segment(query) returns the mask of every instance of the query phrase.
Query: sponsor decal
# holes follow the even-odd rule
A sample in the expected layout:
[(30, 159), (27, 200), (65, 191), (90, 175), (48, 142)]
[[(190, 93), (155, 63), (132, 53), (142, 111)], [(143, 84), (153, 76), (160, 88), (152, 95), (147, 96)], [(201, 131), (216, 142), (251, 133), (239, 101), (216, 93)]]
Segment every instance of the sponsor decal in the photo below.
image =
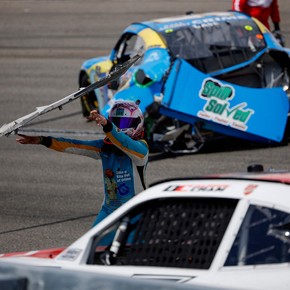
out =
[(116, 172), (117, 183), (129, 181), (131, 181), (132, 178), (130, 174), (127, 170), (120, 170)]
[[(170, 23), (167, 19), (159, 19), (155, 21), (160, 24), (159, 27), (159, 31), (165, 31), (165, 33), (169, 33), (176, 29), (178, 29), (184, 27), (194, 27), (195, 29), (199, 29), (201, 28), (217, 26), (218, 24), (222, 22), (233, 21), (241, 19), (246, 19), (247, 17), (243, 15), (222, 15), (218, 16), (210, 16), (202, 18), (187, 19), (181, 20), (176, 19), (176, 20), (172, 19)], [(164, 21), (169, 23), (165, 23), (164, 25)]]
[(164, 189), (166, 190), (163, 191), (178, 192), (220, 192), (225, 190), (230, 185), (210, 184), (204, 184), (200, 185), (172, 185)]
[(230, 102), (235, 96), (235, 88), (229, 85), (225, 85), (218, 81), (211, 78), (206, 78), (203, 82), (202, 86), (199, 92), (199, 96), (206, 101), (203, 110), (199, 111), (197, 115), (204, 119), (210, 120), (223, 125), (227, 125), (234, 128), (244, 131), (248, 129), (247, 123), (255, 111), (247, 107), (247, 103), (243, 102), (232, 107), (231, 106)]
[(245, 25), (244, 28), (248, 31), (252, 31), (253, 29), (254, 28), (250, 25)]
[(154, 51), (152, 52), (151, 53), (147, 55), (146, 60), (145, 58), (144, 63), (147, 63), (159, 61), (161, 57), (159, 53), (160, 52)]
[(64, 252), (64, 253), (60, 255), (61, 256), (57, 259), (72, 261), (76, 260), (78, 256), (79, 256), (82, 251), (81, 249), (69, 249), (65, 251)]
[(248, 195), (252, 193), (258, 186), (259, 185), (251, 184), (247, 186), (244, 190), (244, 195)]
[(128, 194), (129, 192), (129, 187), (124, 183), (123, 183), (118, 187), (118, 191), (121, 196), (124, 196)]

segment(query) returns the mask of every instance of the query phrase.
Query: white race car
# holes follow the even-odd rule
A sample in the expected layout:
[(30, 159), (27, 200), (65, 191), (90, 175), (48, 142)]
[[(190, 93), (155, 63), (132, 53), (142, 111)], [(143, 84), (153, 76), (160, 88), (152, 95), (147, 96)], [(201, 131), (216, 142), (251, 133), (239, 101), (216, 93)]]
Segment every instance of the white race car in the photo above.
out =
[(0, 274), (2, 262), (17, 265), (30, 265), (78, 271), (112, 275), (142, 279), (165, 281), (203, 287), (216, 287), (220, 289), (237, 289), (290, 290), (290, 173), (274, 171), (264, 172), (257, 166), (244, 173), (169, 180), (157, 183), (125, 204), (67, 248), (25, 253), (2, 254), (0, 261)]

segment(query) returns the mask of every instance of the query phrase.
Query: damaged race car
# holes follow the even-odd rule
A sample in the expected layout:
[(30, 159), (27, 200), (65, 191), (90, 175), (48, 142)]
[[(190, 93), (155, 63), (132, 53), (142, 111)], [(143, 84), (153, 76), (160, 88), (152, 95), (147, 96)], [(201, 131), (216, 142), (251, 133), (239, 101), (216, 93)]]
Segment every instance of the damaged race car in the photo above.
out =
[[(264, 171), (262, 165), (255, 165), (248, 168), (248, 172), (198, 177), (177, 178), (156, 183), (123, 205), (67, 248), (23, 253), (0, 254), (0, 273), (6, 273), (13, 265), (18, 276), (25, 277), (29, 270), (22, 272), (16, 267), (34, 266), (49, 274), (54, 268), (60, 275), (62, 271), (72, 270), (76, 273), (94, 273), (98, 276), (107, 275), (152, 281), (177, 283), (177, 285), (191, 286), (195, 289), (223, 289), (290, 290), (290, 173), (272, 170)], [(32, 275), (29, 282), (34, 283), (36, 278)]]
[(260, 143), (278, 145), (287, 143), (288, 139), (289, 91), (290, 49), (283, 47), (270, 31), (256, 19), (239, 12), (230, 11), (199, 14), (189, 13), (185, 15), (130, 24), (124, 31), (109, 55), (88, 60), (83, 63), (79, 75), (79, 87), (85, 87), (105, 76), (119, 64), (123, 63), (138, 52), (144, 56), (119, 79), (82, 97), (81, 100), (83, 116), (87, 116), (91, 110), (97, 108), (105, 117), (114, 100), (141, 100), (140, 106), (145, 116), (146, 136), (152, 152), (194, 153), (200, 151), (205, 143), (220, 137), (229, 136)]

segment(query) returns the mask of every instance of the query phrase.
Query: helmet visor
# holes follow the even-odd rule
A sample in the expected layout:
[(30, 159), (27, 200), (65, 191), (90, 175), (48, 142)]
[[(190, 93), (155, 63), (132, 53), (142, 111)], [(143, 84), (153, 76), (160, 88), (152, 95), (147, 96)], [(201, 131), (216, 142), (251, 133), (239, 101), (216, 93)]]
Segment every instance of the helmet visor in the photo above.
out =
[(125, 129), (132, 128), (136, 129), (141, 120), (140, 120), (139, 116), (138, 118), (124, 117), (110, 117), (109, 120), (116, 126), (120, 129)]

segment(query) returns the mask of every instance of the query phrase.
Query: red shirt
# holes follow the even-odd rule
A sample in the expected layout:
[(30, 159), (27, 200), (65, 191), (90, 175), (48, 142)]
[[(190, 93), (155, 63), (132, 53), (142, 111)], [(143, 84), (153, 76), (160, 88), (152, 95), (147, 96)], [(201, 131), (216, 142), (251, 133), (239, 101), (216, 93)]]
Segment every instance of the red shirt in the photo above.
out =
[(268, 21), (271, 16), (272, 21), (275, 22), (280, 22), (280, 16), (278, 4), (277, 0), (232, 0), (232, 10), (239, 11), (246, 13), (253, 17), (254, 17), (264, 24), (269, 30), (270, 28), (269, 21)]

